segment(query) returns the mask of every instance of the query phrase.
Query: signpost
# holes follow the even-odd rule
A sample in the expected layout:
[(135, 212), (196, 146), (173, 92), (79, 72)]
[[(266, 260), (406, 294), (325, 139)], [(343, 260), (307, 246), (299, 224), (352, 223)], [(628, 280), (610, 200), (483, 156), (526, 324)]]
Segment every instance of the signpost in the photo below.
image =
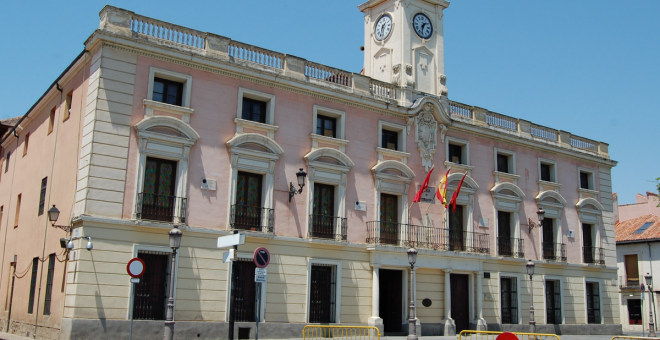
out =
[[(232, 263), (235, 259), (238, 245), (241, 245), (245, 243), (245, 234), (239, 234), (239, 230), (234, 230), (234, 234), (231, 235), (218, 237), (217, 242), (217, 248), (223, 249), (228, 248), (233, 248), (223, 255), (223, 263)], [(234, 299), (236, 288), (235, 281), (235, 274), (232, 270), (230, 281), (231, 289), (230, 296), (229, 315), (228, 340), (234, 340)]]
[(267, 283), (267, 267), (270, 262), (270, 255), (267, 249), (263, 247), (260, 247), (255, 250), (253, 257), (253, 260), (257, 268), (255, 268), (255, 283), (257, 283), (257, 291), (256, 298), (257, 296), (256, 316), (255, 314), (256, 329), (255, 340), (258, 340), (259, 330), (260, 315), (261, 305), (261, 299), (262, 283)]
[[(132, 258), (127, 264), (127, 274), (131, 277), (130, 281), (132, 285), (132, 290), (134, 295), (135, 289), (135, 284), (140, 283), (140, 278), (144, 275), (146, 268), (145, 263), (142, 259), (136, 258)], [(130, 313), (131, 315), (129, 335), (129, 340), (132, 340), (133, 320), (133, 309), (134, 299), (131, 299)]]

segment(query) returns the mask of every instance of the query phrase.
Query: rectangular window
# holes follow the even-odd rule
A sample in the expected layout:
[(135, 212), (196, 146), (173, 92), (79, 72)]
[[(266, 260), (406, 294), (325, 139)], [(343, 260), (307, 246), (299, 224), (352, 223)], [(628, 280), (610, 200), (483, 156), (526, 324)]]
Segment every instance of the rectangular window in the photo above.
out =
[(267, 103), (262, 101), (243, 97), (242, 114), (242, 119), (262, 123), (266, 123), (266, 119), (267, 113), (266, 111), (267, 107)]
[(72, 91), (67, 94), (66, 99), (65, 106), (64, 110), (63, 121), (66, 121), (70, 116), (71, 112), (71, 108), (73, 95), (73, 91)]
[(631, 325), (641, 325), (643, 324), (642, 319), (642, 315), (641, 300), (639, 299), (628, 299), (627, 302), (628, 309), (629, 323)]
[(234, 301), (233, 305), (234, 309), (235, 321), (240, 322), (254, 322), (255, 318), (256, 289), (256, 285), (254, 281), (255, 270), (256, 266), (252, 259), (244, 259), (242, 258), (237, 261), (233, 262), (232, 269), (236, 286), (234, 294)]
[(580, 171), (579, 173), (580, 179), (580, 188), (583, 189), (588, 189), (593, 190), (594, 188), (593, 186), (592, 173), (584, 171)]
[(586, 284), (587, 308), (588, 324), (600, 324), (601, 322), (600, 300), (599, 291), (599, 282), (587, 282)]
[(20, 212), (21, 202), (22, 198), (22, 194), (19, 194), (17, 197), (16, 209), (15, 212), (15, 219), (14, 228), (18, 227)]
[(14, 278), (14, 274), (16, 273), (15, 266), (15, 262), (10, 262), (9, 271), (9, 275), (7, 276), (8, 280), (6, 287), (7, 287), (5, 307), (5, 311), (7, 311), (9, 307), (10, 295), (13, 290)]
[(236, 196), (233, 215), (232, 228), (237, 229), (257, 231), (261, 231), (261, 227), (263, 223), (262, 192), (263, 175), (245, 172), (238, 172), (236, 187)]
[(46, 194), (47, 182), (47, 177), (44, 177), (41, 182), (40, 198), (39, 203), (38, 215), (40, 216), (44, 213), (45, 203)]
[(380, 198), (380, 242), (384, 244), (398, 244), (399, 228), (399, 221), (398, 196), (381, 193)]
[(10, 163), (11, 151), (7, 151), (6, 155), (5, 166), (5, 172), (9, 171), (8, 170), (9, 164)]
[(382, 143), (381, 147), (387, 149), (395, 150), (399, 150), (398, 147), (398, 132), (383, 129), (382, 132)]
[(542, 231), (542, 243), (543, 259), (554, 260), (557, 254), (557, 248), (554, 239), (555, 236), (554, 231), (554, 220), (549, 218), (545, 218), (541, 223)]
[(30, 134), (29, 132), (25, 135), (24, 142), (23, 156), (25, 156), (28, 152), (29, 142)]
[(628, 287), (635, 286), (639, 287), (640, 285), (639, 277), (638, 260), (638, 255), (624, 255), (625, 268), (626, 274), (626, 286)]
[(499, 172), (506, 173), (510, 173), (509, 170), (509, 158), (510, 156), (498, 153), (497, 156), (497, 171)]
[(550, 166), (549, 164), (543, 164), (542, 162), (541, 167), (541, 180), (546, 181), (551, 181)]
[(336, 265), (320, 264), (312, 264), (311, 269), (310, 291), (309, 300), (309, 323), (335, 323), (335, 309), (336, 276), (335, 278), (336, 269)]
[(28, 313), (32, 314), (33, 313), (35, 294), (37, 279), (37, 271), (39, 262), (39, 258), (35, 257), (32, 262), (32, 270), (29, 296), (28, 307)]
[(169, 270), (170, 255), (166, 253), (151, 251), (138, 251), (138, 258), (142, 259), (145, 263), (145, 274), (140, 278), (140, 282), (134, 285), (134, 295), (133, 318), (137, 320), (164, 320), (168, 295)]
[(311, 218), (311, 236), (314, 237), (331, 239), (335, 237), (335, 200), (334, 194), (335, 192), (335, 187), (330, 185), (315, 183), (314, 186), (313, 211)]
[(501, 306), (502, 324), (517, 324), (518, 322), (517, 286), (516, 278), (507, 277), (503, 277), (501, 280), (501, 298), (502, 296)]
[(54, 127), (54, 123), (55, 119), (56, 108), (54, 107), (55, 108), (51, 109), (49, 116), (49, 121), (48, 130), (47, 134), (49, 134), (53, 131)]
[(556, 280), (546, 280), (546, 312), (547, 324), (562, 324), (561, 306), (561, 302), (560, 281)]
[(511, 236), (511, 212), (498, 211), (498, 254), (501, 256), (513, 256), (514, 249), (513, 248), (513, 240)]
[(183, 85), (182, 83), (164, 79), (160, 78), (154, 78), (152, 100), (164, 103), (178, 106), (182, 106), (183, 90)]
[(448, 246), (449, 250), (458, 251), (462, 251), (464, 248), (464, 230), (463, 205), (456, 205), (456, 209), (449, 209), (449, 215)]
[(317, 129), (316, 134), (324, 136), (336, 138), (337, 137), (336, 130), (336, 118), (333, 118), (321, 115), (317, 115)]
[(138, 218), (143, 219), (164, 221), (173, 222), (174, 213), (177, 197), (175, 197), (176, 184), (177, 162), (155, 158), (148, 157), (146, 162), (143, 191), (138, 197)]
[(46, 289), (44, 301), (44, 306), (43, 315), (50, 315), (51, 313), (50, 309), (51, 305), (54, 275), (55, 262), (56, 258), (54, 253), (49, 255), (47, 278)]
[(464, 164), (463, 162), (462, 151), (462, 147), (461, 145), (453, 144), (450, 143), (448, 146), (449, 156), (449, 161), (453, 163), (460, 164)]

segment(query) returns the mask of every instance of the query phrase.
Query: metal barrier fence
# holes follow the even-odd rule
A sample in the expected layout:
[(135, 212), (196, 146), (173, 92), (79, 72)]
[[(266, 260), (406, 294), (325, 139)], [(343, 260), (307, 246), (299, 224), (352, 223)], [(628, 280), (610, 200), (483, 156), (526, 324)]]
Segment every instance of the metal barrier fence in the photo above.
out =
[(312, 340), (321, 339), (325, 340), (329, 338), (337, 339), (364, 340), (380, 340), (381, 335), (377, 327), (369, 326), (336, 326), (314, 325), (306, 325), (303, 330), (303, 340), (311, 339)]
[(657, 337), (653, 338), (649, 337), (644, 337), (626, 336), (615, 336), (611, 339), (614, 340), (641, 340), (652, 339), (656, 340), (658, 339)]
[[(469, 330), (465, 330), (460, 332), (458, 336), (459, 340), (494, 340), (504, 332), (483, 331)], [(510, 332), (515, 335), (521, 340), (560, 340), (559, 336), (552, 334), (530, 333), (526, 333)]]

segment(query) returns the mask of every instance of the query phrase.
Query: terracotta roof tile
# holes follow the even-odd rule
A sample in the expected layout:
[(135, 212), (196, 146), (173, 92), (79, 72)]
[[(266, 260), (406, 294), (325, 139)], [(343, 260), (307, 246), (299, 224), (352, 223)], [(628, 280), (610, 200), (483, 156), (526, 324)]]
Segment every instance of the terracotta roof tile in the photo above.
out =
[[(615, 236), (616, 242), (653, 239), (660, 239), (660, 216), (650, 214), (623, 221), (620, 221), (615, 224)], [(634, 232), (648, 222), (652, 222), (654, 223), (641, 233), (635, 234)]]

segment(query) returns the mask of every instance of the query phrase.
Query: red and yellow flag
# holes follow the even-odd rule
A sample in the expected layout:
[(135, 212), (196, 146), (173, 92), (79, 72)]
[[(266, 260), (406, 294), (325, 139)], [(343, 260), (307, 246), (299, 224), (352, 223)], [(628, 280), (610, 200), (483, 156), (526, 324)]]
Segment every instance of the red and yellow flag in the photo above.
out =
[(467, 175), (467, 171), (462, 178), (456, 190), (453, 195), (452, 200), (451, 198), (450, 204), (452, 204), (452, 212), (455, 212), (457, 200), (458, 196), (464, 180)]
[(436, 195), (442, 205), (446, 207), (448, 206), (447, 197), (447, 181), (448, 175), (450, 170), (448, 169), (444, 177), (441, 179), (437, 189)]

